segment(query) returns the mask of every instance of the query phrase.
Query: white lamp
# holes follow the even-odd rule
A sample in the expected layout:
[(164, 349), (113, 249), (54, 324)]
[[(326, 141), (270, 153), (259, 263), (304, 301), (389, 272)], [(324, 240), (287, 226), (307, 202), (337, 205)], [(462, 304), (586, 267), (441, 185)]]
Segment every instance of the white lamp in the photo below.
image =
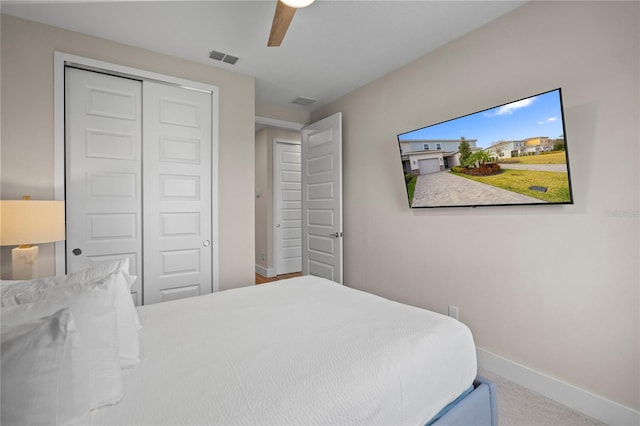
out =
[(37, 277), (38, 247), (32, 244), (46, 243), (65, 240), (65, 210), (63, 201), (50, 201), (30, 200), (28, 196), (21, 200), (0, 200), (0, 246), (19, 245), (12, 252), (12, 271), (13, 279), (20, 280), (32, 279)]

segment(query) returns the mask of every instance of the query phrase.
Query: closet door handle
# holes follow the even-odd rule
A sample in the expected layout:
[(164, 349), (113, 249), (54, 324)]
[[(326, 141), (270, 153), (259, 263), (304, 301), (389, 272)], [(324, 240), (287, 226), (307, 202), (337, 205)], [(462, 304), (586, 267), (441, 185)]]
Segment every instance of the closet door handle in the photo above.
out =
[(72, 250), (72, 253), (76, 256), (78, 256), (82, 254), (82, 250), (80, 248), (76, 248)]
[(203, 242), (203, 246), (205, 247), (209, 247), (211, 243), (210, 240), (204, 240)]

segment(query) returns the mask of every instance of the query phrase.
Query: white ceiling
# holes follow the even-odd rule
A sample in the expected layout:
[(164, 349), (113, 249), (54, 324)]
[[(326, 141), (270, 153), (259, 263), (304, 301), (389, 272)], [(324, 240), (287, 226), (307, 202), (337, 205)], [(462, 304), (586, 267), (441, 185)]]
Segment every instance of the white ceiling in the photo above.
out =
[[(256, 80), (256, 102), (309, 111), (328, 103), (404, 65), (524, 4), (525, 0), (485, 0), (447, 1), (423, 0), (406, 1), (352, 0), (318, 0), (310, 6), (297, 11), (281, 47), (270, 47), (266, 45), (277, 0), (247, 1), (108, 1), (67, 0), (61, 1), (1, 0), (1, 12), (71, 30), (253, 76)], [(210, 59), (208, 55), (212, 49), (241, 58), (234, 66)], [(289, 103), (299, 96), (317, 99), (317, 103), (306, 108)]]

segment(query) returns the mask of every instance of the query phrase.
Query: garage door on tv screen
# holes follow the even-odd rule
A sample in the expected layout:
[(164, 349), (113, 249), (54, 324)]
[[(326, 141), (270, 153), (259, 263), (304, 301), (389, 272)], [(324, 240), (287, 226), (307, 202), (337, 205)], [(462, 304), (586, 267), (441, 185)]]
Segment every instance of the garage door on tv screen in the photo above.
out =
[(573, 204), (561, 89), (556, 89), (397, 135), (409, 206), (414, 208)]

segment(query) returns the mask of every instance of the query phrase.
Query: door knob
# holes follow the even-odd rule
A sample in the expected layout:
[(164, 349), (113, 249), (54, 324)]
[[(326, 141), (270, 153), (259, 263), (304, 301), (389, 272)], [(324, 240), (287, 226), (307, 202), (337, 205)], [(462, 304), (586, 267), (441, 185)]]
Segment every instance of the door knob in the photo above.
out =
[(203, 242), (203, 246), (205, 247), (209, 247), (211, 243), (210, 240), (204, 240)]
[(72, 253), (76, 256), (78, 256), (82, 254), (82, 250), (78, 248), (76, 248), (72, 250)]

